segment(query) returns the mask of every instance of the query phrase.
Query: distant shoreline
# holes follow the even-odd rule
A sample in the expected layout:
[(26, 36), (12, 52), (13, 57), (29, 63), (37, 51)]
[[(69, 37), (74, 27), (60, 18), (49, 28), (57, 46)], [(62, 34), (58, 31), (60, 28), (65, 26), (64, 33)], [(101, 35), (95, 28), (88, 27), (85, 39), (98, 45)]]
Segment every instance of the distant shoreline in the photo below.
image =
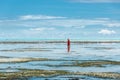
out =
[[(18, 41), (0, 41), (0, 44), (21, 44), (19, 43), (23, 44), (26, 43), (30, 44), (31, 43), (35, 44), (42, 43), (66, 43), (66, 41), (64, 40), (44, 40), (40, 41), (42, 40), (38, 41), (40, 40), (36, 41), (24, 41), (20, 40)], [(76, 40), (76, 41), (71, 40), (71, 43), (120, 43), (120, 40), (105, 40), (95, 41), (89, 40), (91, 41), (85, 40), (87, 41), (83, 41), (79, 40), (81, 41)]]

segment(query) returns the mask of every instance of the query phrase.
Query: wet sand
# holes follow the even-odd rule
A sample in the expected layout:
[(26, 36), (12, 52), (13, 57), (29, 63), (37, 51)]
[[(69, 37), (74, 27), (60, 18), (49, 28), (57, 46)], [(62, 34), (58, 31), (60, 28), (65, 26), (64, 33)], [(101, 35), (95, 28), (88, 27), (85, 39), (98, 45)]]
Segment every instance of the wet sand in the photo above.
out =
[(24, 62), (37, 61), (44, 61), (49, 60), (51, 59), (41, 58), (1, 58), (0, 61), (0, 63), (19, 63)]

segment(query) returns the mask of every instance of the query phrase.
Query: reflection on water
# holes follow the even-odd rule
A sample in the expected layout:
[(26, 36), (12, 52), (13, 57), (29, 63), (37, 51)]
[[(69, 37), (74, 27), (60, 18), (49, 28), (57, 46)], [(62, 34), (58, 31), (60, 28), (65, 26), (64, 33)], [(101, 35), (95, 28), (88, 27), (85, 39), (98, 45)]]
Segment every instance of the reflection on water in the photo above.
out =
[(72, 43), (71, 46), (71, 52), (68, 54), (67, 52), (65, 43), (45, 43), (47, 44), (43, 43), (34, 44), (30, 43), (32, 44), (0, 44), (0, 56), (11, 57), (38, 57), (45, 58), (66, 59), (73, 59), (84, 60), (88, 59), (93, 60), (100, 59), (105, 60), (103, 59), (108, 60), (108, 59), (113, 60), (117, 60), (119, 61), (120, 59), (120, 58), (119, 58), (115, 56), (120, 56), (120, 43), (106, 43), (105, 45), (105, 43), (83, 44)]

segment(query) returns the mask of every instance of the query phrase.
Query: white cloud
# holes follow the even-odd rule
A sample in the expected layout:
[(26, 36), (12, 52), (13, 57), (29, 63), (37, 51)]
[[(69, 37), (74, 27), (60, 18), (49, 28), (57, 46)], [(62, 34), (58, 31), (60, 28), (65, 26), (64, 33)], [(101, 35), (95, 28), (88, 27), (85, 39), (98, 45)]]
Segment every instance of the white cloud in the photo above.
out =
[(120, 27), (120, 21), (117, 21), (109, 19), (65, 19), (61, 20), (51, 20), (41, 21), (40, 20), (39, 25), (44, 26), (51, 26), (58, 27), (58, 26), (63, 27), (67, 27), (70, 28), (68, 27), (79, 28), (85, 28), (87, 26), (93, 26), (98, 25), (96, 26), (100, 25), (98, 26), (111, 27)]
[(110, 20), (110, 18), (96, 18), (96, 20)]
[[(77, 36), (78, 38), (80, 33), (82, 39), (83, 36), (83, 38), (91, 35), (95, 35), (95, 36), (99, 34), (95, 34), (98, 29), (103, 29), (97, 32), (100, 34), (108, 35), (113, 34), (115, 34), (116, 32), (114, 30), (116, 30), (117, 31), (117, 34), (116, 35), (120, 34), (118, 30), (116, 29), (119, 29), (120, 25), (120, 21), (118, 20), (114, 20), (107, 18), (103, 18), (87, 19), (71, 19), (67, 18), (63, 19), (59, 19), (55, 18), (57, 19), (49, 19), (43, 20), (39, 19), (35, 20), (23, 20), (25, 19), (21, 20), (20, 19), (14, 20), (2, 20), (0, 23), (0, 30), (1, 32), (5, 31), (5, 34), (0, 34), (1, 37), (8, 36), (12, 37), (11, 36), (15, 37), (13, 36), (20, 37), (34, 37), (45, 38), (46, 35), (46, 38), (51, 38), (51, 36), (52, 34), (53, 38), (65, 38), (70, 37), (72, 36), (77, 38)], [(11, 35), (8, 33), (13, 32)], [(93, 29), (96, 30), (94, 33)], [(16, 33), (20, 33), (21, 34), (16, 34)], [(113, 30), (111, 29), (115, 29)], [(71, 36), (70, 34), (71, 32)], [(48, 36), (49, 34), (50, 36)], [(90, 28), (91, 27), (93, 28)], [(86, 29), (83, 29), (84, 28)], [(107, 28), (109, 29), (106, 29)]]
[(100, 34), (108, 35), (117, 33), (113, 30), (103, 29), (98, 32)]
[(26, 15), (18, 17), (21, 19), (19, 20), (35, 20), (48, 19), (58, 19), (67, 18), (65, 17), (56, 16), (52, 16), (40, 15)]
[(120, 27), (120, 23), (109, 23), (104, 25), (107, 25), (105, 26), (112, 27)]
[(68, 0), (74, 2), (87, 3), (120, 3), (120, 0)]
[(38, 27), (36, 28), (28, 28), (30, 29), (21, 30), (21, 34), (25, 36), (23, 37), (37, 37), (42, 38), (47, 37), (44, 35), (47, 35), (49, 37), (48, 35), (52, 35), (50, 33), (54, 32), (55, 30), (56, 29), (51, 27), (51, 28), (42, 27)]
[(30, 31), (44, 31), (46, 29), (44, 28), (30, 28)]
[[(112, 27), (120, 27), (120, 21), (116, 20), (112, 20), (108, 18), (103, 18), (89, 19), (71, 19), (65, 18), (67, 19), (51, 19), (47, 20), (49, 19), (45, 20), (27, 20), (23, 21), (25, 20), (21, 20), (9, 21), (11, 20), (7, 21), (4, 21), (4, 20), (0, 23), (0, 27), (5, 26), (3, 27), (7, 27), (11, 26), (9, 27), (14, 28), (18, 29), (16, 28), (26, 27), (30, 28), (43, 27), (64, 27), (68, 28), (66, 27), (71, 28), (69, 27), (76, 28), (84, 28), (88, 26), (97, 26)], [(35, 29), (38, 30), (42, 30), (40, 29)]]
[[(120, 21), (118, 20), (114, 20), (107, 18), (103, 18), (87, 19), (71, 19), (65, 18), (67, 19), (56, 19), (52, 20), (54, 19), (40, 20), (14, 20), (16, 21), (11, 20), (13, 21), (9, 20), (5, 21), (3, 20), (0, 25), (0, 30), (3, 31), (5, 30), (6, 31), (10, 29), (12, 30), (10, 31), (20, 31), (21, 35), (23, 34), (25, 35), (26, 33), (26, 36), (37, 35), (39, 36), (45, 34), (49, 33), (47, 34), (55, 33), (54, 35), (58, 32), (56, 31), (61, 32), (61, 30), (64, 30), (66, 32), (75, 30), (77, 30), (72, 33), (74, 34), (75, 32), (79, 32), (83, 33), (85, 35), (90, 35), (90, 34), (95, 32), (90, 31), (90, 33), (86, 33), (87, 31), (84, 33), (81, 31), (83, 27), (84, 28), (88, 29), (86, 28), (90, 27), (88, 28), (92, 27), (93, 28), (94, 26), (94, 29), (97, 25), (100, 29), (100, 27), (104, 28), (103, 27), (107, 28), (108, 27), (110, 29), (119, 28), (120, 26)], [(116, 32), (112, 30), (111, 30), (104, 29), (98, 32), (100, 34), (115, 34)], [(84, 32), (85, 29), (83, 29)], [(117, 35), (119, 33), (118, 31)], [(79, 33), (75, 33), (77, 34)], [(66, 35), (68, 35), (67, 33)]]
[[(57, 26), (62, 27), (67, 27), (70, 28), (68, 27), (79, 28), (85, 28), (86, 26), (93, 25), (101, 25), (107, 23), (105, 21), (99, 20), (95, 20), (81, 19), (65, 19), (63, 20), (53, 20), (41, 21), (40, 20), (39, 25), (44, 26), (50, 26), (59, 27)], [(34, 24), (34, 23), (35, 22), (31, 23)]]
[(31, 31), (40, 31), (49, 30), (47, 31), (51, 30), (55, 30), (55, 28), (47, 28), (41, 27), (43, 28), (30, 28)]
[(32, 28), (24, 30), (23, 32), (27, 34), (32, 34), (37, 35), (42, 34), (47, 32), (54, 31), (56, 29), (54, 28), (50, 28), (40, 27), (38, 28)]

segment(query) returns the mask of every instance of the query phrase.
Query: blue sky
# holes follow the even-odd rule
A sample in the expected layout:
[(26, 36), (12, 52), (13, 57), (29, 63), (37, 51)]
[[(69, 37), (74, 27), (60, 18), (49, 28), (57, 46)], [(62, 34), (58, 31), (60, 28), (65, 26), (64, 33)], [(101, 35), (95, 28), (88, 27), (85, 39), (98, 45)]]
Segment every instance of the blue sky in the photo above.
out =
[(119, 40), (120, 38), (120, 0), (1, 0), (0, 5), (0, 39), (64, 39), (64, 40), (68, 38), (72, 39), (85, 40)]

